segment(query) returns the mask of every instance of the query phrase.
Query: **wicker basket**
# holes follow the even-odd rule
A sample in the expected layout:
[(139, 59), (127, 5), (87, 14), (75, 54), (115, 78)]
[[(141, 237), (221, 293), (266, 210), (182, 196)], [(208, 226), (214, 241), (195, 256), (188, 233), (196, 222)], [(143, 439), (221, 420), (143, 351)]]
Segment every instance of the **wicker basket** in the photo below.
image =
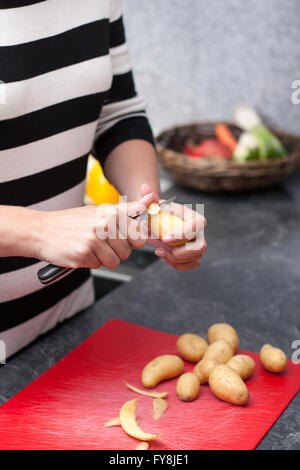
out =
[[(300, 168), (300, 138), (282, 131), (270, 129), (278, 137), (287, 150), (288, 155), (282, 158), (263, 161), (252, 161), (240, 163), (220, 158), (189, 158), (182, 153), (185, 143), (189, 140), (196, 144), (206, 138), (215, 138), (214, 130), (216, 123), (210, 122), (180, 126), (167, 130), (160, 134), (157, 139), (158, 155), (161, 163), (182, 185), (201, 190), (213, 192), (218, 191), (249, 191), (266, 188), (278, 183)], [(232, 124), (227, 123), (236, 139), (240, 136), (241, 130)]]

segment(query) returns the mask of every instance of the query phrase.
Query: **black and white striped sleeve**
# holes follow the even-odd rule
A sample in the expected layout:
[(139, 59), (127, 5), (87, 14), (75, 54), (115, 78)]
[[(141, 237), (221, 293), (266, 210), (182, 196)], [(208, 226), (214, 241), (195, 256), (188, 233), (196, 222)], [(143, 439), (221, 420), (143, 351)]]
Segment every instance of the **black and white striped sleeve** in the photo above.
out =
[(94, 150), (95, 155), (103, 165), (106, 158), (118, 145), (126, 141), (134, 139), (138, 139), (147, 141), (154, 145), (154, 140), (150, 124), (147, 118), (145, 109), (146, 105), (144, 98), (139, 95), (136, 91), (125, 34), (122, 12), (122, 0), (112, 0), (111, 4), (109, 46), (112, 68), (113, 77), (111, 87), (107, 94), (98, 123), (95, 137)]

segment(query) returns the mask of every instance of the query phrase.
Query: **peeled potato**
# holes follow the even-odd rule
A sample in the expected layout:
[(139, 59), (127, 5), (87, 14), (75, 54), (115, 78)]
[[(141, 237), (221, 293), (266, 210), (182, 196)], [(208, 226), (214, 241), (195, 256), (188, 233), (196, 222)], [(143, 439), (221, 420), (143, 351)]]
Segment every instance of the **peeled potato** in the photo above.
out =
[(232, 347), (227, 341), (223, 339), (219, 339), (210, 344), (206, 350), (204, 356), (205, 359), (209, 358), (212, 359), (216, 359), (219, 363), (224, 364), (228, 362), (230, 360), (234, 353), (234, 349)]
[(120, 419), (121, 425), (124, 431), (129, 435), (139, 440), (144, 441), (150, 441), (158, 438), (160, 436), (144, 432), (138, 425), (136, 419), (136, 410), (138, 399), (134, 399), (126, 402), (121, 408), (120, 413)]
[[(171, 231), (175, 232), (178, 236), (178, 239), (184, 235), (184, 221), (179, 217), (163, 209), (161, 211), (158, 204), (153, 203), (148, 206), (148, 213), (152, 214), (148, 220), (148, 224), (151, 229), (151, 231), (155, 236), (161, 240)], [(169, 246), (178, 246), (183, 245), (187, 242), (181, 241), (176, 243), (168, 243)]]
[(191, 362), (199, 362), (202, 358), (208, 346), (206, 340), (196, 334), (186, 333), (179, 337), (176, 344), (177, 351), (180, 356), (184, 359)]
[(209, 378), (209, 384), (210, 388), (215, 395), (220, 399), (227, 402), (237, 405), (244, 405), (248, 402), (249, 396), (248, 390), (245, 384), (239, 375), (232, 369), (226, 365), (220, 364), (215, 366), (211, 372)]
[(287, 357), (283, 351), (268, 344), (266, 344), (261, 348), (260, 353), (260, 358), (264, 368), (269, 371), (274, 373), (278, 373), (282, 372), (286, 369), (287, 365)]
[(207, 333), (208, 339), (209, 344), (210, 344), (217, 340), (223, 339), (227, 341), (232, 347), (235, 353), (239, 345), (239, 339), (238, 335), (236, 331), (231, 325), (224, 323), (218, 323), (213, 325), (209, 328), (209, 329)]
[(226, 365), (230, 367), (237, 372), (240, 377), (244, 380), (245, 380), (251, 376), (255, 368), (255, 361), (249, 356), (241, 354), (239, 354), (234, 356), (228, 361)]
[(198, 362), (199, 363), (195, 365), (193, 372), (198, 376), (201, 385), (207, 383), (208, 381), (209, 376), (212, 370), (215, 366), (219, 364), (219, 363), (216, 359), (210, 358), (205, 358)]
[(176, 387), (176, 392), (179, 399), (183, 401), (193, 401), (198, 397), (200, 389), (200, 383), (199, 379), (197, 375), (193, 373), (185, 373), (179, 377)]
[(142, 384), (147, 388), (152, 388), (164, 380), (170, 379), (179, 376), (182, 372), (184, 367), (184, 363), (182, 359), (175, 355), (167, 355), (158, 356), (147, 364), (144, 368), (142, 372)]

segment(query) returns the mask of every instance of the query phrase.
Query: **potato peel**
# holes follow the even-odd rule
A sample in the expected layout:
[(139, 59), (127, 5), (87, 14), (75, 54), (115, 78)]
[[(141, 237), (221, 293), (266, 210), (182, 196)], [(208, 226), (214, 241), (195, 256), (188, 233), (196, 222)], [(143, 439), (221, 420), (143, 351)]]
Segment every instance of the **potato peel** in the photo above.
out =
[(124, 431), (129, 435), (139, 440), (144, 441), (151, 441), (156, 439), (161, 436), (144, 432), (138, 425), (136, 419), (136, 410), (137, 404), (139, 399), (134, 399), (126, 402), (121, 408), (120, 413), (120, 417), (121, 425)]
[(104, 427), (110, 427), (117, 426), (121, 426), (121, 423), (119, 415), (118, 417), (113, 418), (104, 423), (103, 424)]
[(149, 448), (149, 443), (147, 442), (142, 442), (139, 444), (138, 445), (135, 450), (148, 450)]
[(147, 207), (148, 214), (151, 215), (155, 215), (159, 213), (161, 209), (160, 208), (159, 204), (153, 203), (151, 204)]
[(168, 393), (166, 392), (148, 392), (140, 389), (129, 383), (124, 380), (124, 382), (127, 387), (128, 388), (134, 392), (141, 395), (150, 397), (155, 398), (162, 399), (166, 397)]
[(168, 402), (162, 398), (155, 398), (153, 401), (153, 416), (152, 416), (154, 420), (159, 420), (161, 419), (168, 408)]

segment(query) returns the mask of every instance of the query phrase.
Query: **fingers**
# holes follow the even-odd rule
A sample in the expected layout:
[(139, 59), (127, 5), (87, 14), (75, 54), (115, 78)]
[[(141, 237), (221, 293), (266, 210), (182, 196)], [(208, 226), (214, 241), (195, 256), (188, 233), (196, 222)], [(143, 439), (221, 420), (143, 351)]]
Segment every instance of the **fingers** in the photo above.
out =
[(192, 255), (179, 256), (175, 256), (173, 250), (168, 251), (162, 248), (158, 248), (155, 253), (157, 256), (172, 264), (183, 264), (200, 260), (203, 254), (202, 252), (196, 252)]
[(141, 189), (141, 195), (144, 196), (152, 192), (153, 192), (153, 191), (150, 185), (146, 184), (142, 184)]
[(157, 248), (161, 248), (166, 251), (171, 251), (171, 247), (170, 247), (162, 242), (161, 240), (154, 238), (150, 238), (152, 237), (148, 238), (148, 243), (154, 247)]
[(196, 216), (197, 218), (203, 222), (203, 228), (206, 228), (207, 222), (203, 215), (189, 207), (188, 205), (179, 204), (179, 203), (172, 202), (167, 206), (164, 209), (175, 215), (181, 218), (185, 221), (192, 219)]
[(97, 208), (97, 216), (98, 220), (96, 229), (96, 233), (99, 239), (103, 240), (120, 238), (117, 235), (118, 229), (124, 237), (128, 239), (129, 243), (136, 248), (140, 248), (144, 246), (148, 238), (145, 230), (141, 230), (138, 223), (131, 218), (133, 218), (147, 211), (147, 207), (153, 202), (157, 200), (157, 196), (152, 192), (148, 192), (149, 187), (144, 191), (147, 192), (140, 200), (127, 203), (123, 203), (116, 205), (102, 205)]
[[(127, 216), (128, 213), (138, 214), (145, 211), (147, 207), (144, 203), (153, 200), (153, 195), (149, 194), (139, 202), (139, 201), (133, 203), (127, 204), (126, 203), (114, 206), (99, 207), (98, 218), (96, 230), (96, 234), (99, 240), (106, 244), (112, 249), (119, 259), (128, 259), (131, 253), (131, 248), (141, 248), (147, 243), (147, 235), (141, 229), (138, 222)], [(116, 260), (104, 258), (106, 260), (101, 259), (106, 268), (108, 262), (111, 266), (110, 269), (116, 269), (112, 266), (117, 266)]]
[(94, 249), (95, 254), (100, 261), (102, 265), (109, 269), (116, 269), (120, 264), (120, 260), (125, 260), (129, 258), (132, 251), (132, 247), (136, 248), (140, 248), (144, 246), (147, 240), (147, 238), (140, 231), (139, 224), (133, 220), (127, 217), (128, 221), (126, 226), (129, 233), (123, 234), (118, 228), (113, 238), (111, 233), (105, 240), (99, 240)]
[(207, 244), (205, 240), (196, 240), (193, 242), (188, 243), (185, 245), (171, 248), (171, 253), (174, 259), (175, 259), (179, 261), (187, 261), (201, 258), (203, 255), (207, 250)]
[(105, 220), (109, 218), (111, 223), (114, 223), (115, 227), (119, 224), (119, 219), (122, 217), (135, 217), (143, 213), (147, 210), (147, 206), (152, 203), (155, 199), (154, 193), (150, 193), (136, 201), (128, 203), (122, 203), (114, 205), (110, 204), (103, 204), (97, 207), (96, 215), (98, 223), (101, 223), (101, 219), (105, 218)]
[[(196, 239), (198, 242), (198, 244), (204, 243), (204, 230), (207, 225), (207, 221), (202, 215), (186, 206), (178, 204), (173, 203), (166, 207), (169, 212), (181, 218), (184, 222), (182, 229), (174, 230), (165, 235), (162, 241), (167, 244), (170, 243), (175, 243), (184, 240), (192, 240)], [(195, 245), (193, 247), (189, 245), (189, 249), (197, 249)]]
[(141, 248), (147, 243), (148, 235), (147, 224), (143, 225), (139, 223), (131, 218), (143, 213), (147, 210), (147, 206), (152, 203), (156, 199), (154, 193), (149, 193), (137, 201), (126, 204), (119, 205), (119, 218), (118, 222), (120, 231), (128, 241), (132, 247), (137, 248)]
[(102, 265), (108, 269), (114, 270), (115, 269), (120, 265), (120, 259), (119, 257), (109, 244), (105, 241), (100, 241), (100, 240), (94, 245), (93, 250), (94, 254), (96, 255), (101, 264)]
[(145, 246), (147, 242), (148, 236), (147, 231), (139, 223), (132, 219), (128, 217), (120, 219), (119, 228), (121, 234), (123, 238), (127, 239), (130, 246), (139, 249)]
[(120, 260), (125, 260), (129, 258), (131, 254), (132, 250), (132, 248), (129, 243), (122, 234), (122, 233), (118, 231), (117, 238), (115, 239), (108, 239), (107, 242), (112, 249), (116, 254)]
[(130, 217), (135, 217), (141, 214), (147, 210), (147, 206), (156, 200), (156, 195), (152, 192), (145, 195), (140, 199), (137, 201), (135, 201), (128, 203), (119, 204), (118, 206), (119, 214), (125, 214)]
[(142, 226), (137, 222), (129, 218), (128, 222), (128, 226), (127, 239), (131, 246), (137, 249), (143, 248), (147, 242), (148, 236), (148, 234), (144, 227)]
[(199, 268), (200, 266), (200, 260), (187, 263), (183, 264), (173, 264), (169, 262), (166, 259), (166, 264), (179, 271), (187, 271)]
[[(155, 254), (159, 257), (165, 260), (166, 263), (177, 270), (182, 271), (186, 271), (198, 268), (200, 266), (200, 262), (203, 255), (207, 249), (207, 245), (205, 240), (203, 246), (198, 250), (196, 249), (191, 251), (186, 249), (186, 246), (174, 247), (173, 248), (167, 247), (167, 249), (161, 246), (156, 250)], [(196, 243), (195, 241), (191, 243)]]
[(66, 267), (74, 269), (82, 268), (97, 269), (101, 266), (101, 262), (98, 257), (92, 250), (85, 246), (80, 249), (78, 249), (76, 257), (76, 250), (74, 250), (73, 257), (75, 254), (75, 257), (71, 260), (70, 261), (69, 265), (67, 262), (65, 267)]
[(142, 197), (148, 195), (150, 193), (154, 193), (155, 197), (155, 202), (159, 203), (159, 199), (158, 196), (148, 184), (142, 184), (141, 189), (141, 193)]

